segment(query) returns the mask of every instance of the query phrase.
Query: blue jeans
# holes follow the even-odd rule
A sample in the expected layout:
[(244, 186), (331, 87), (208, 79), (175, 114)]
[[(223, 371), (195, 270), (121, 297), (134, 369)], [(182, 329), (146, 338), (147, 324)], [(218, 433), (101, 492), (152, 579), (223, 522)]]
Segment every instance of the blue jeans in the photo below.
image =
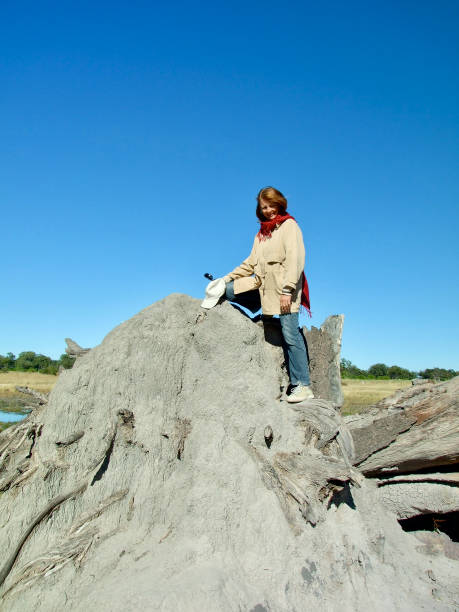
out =
[(234, 290), (234, 281), (230, 281), (230, 282), (226, 284), (226, 290), (225, 297), (230, 301), (238, 304), (246, 308), (254, 313), (261, 309), (261, 302), (259, 293), (258, 289), (241, 293), (235, 295)]
[(287, 353), (290, 381), (292, 385), (310, 385), (310, 376), (305, 341), (299, 327), (299, 315), (297, 311), (296, 313), (280, 314), (279, 316), (285, 348)]
[[(285, 352), (287, 357), (290, 380), (292, 385), (310, 385), (310, 378), (307, 352), (304, 338), (299, 328), (299, 313), (279, 314)], [(234, 292), (234, 281), (230, 281), (226, 286), (226, 290), (225, 297), (230, 301), (240, 304), (254, 313), (261, 308), (261, 304), (258, 290), (249, 291), (235, 295)]]

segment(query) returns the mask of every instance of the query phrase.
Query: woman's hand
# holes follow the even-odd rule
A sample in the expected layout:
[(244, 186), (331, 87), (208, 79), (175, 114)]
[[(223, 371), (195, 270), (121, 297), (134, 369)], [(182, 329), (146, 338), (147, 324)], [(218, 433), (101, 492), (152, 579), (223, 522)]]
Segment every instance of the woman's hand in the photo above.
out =
[(280, 310), (281, 314), (286, 314), (290, 313), (291, 308), (292, 296), (290, 295), (282, 294), (280, 297)]

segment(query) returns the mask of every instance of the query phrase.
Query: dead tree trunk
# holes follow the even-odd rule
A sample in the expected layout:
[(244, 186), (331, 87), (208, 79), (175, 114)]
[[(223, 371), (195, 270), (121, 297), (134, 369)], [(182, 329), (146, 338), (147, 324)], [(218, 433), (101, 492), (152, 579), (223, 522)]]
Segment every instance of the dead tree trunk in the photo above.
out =
[(398, 392), (392, 396), (383, 400), (362, 414), (350, 416), (345, 419), (354, 439), (356, 456), (355, 463), (363, 473), (370, 476), (416, 472), (420, 470), (436, 468), (445, 468), (459, 463), (459, 376), (445, 383), (418, 385)]

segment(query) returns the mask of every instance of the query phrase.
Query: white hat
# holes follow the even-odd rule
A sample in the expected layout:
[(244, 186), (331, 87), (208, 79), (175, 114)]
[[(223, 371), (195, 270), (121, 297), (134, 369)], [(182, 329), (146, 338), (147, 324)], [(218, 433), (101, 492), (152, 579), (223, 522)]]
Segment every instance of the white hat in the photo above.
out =
[(219, 278), (212, 281), (207, 285), (206, 290), (206, 296), (201, 304), (202, 308), (210, 309), (216, 305), (221, 297), (225, 294), (226, 288), (226, 284), (223, 278)]

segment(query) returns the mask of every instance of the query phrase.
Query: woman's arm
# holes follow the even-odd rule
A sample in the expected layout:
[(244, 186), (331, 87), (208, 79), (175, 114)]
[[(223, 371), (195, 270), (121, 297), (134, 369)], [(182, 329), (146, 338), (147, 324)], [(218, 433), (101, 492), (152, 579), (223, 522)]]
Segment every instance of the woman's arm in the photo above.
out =
[(256, 263), (255, 248), (255, 242), (258, 238), (255, 238), (253, 246), (250, 255), (238, 266), (230, 273), (224, 277), (226, 283), (232, 280), (243, 277), (251, 276), (254, 272), (254, 267)]
[(286, 293), (294, 291), (304, 269), (305, 261), (305, 251), (302, 234), (301, 230), (296, 222), (292, 220), (286, 220), (282, 226), (282, 239), (285, 250), (284, 271), (284, 278), (283, 289)]

